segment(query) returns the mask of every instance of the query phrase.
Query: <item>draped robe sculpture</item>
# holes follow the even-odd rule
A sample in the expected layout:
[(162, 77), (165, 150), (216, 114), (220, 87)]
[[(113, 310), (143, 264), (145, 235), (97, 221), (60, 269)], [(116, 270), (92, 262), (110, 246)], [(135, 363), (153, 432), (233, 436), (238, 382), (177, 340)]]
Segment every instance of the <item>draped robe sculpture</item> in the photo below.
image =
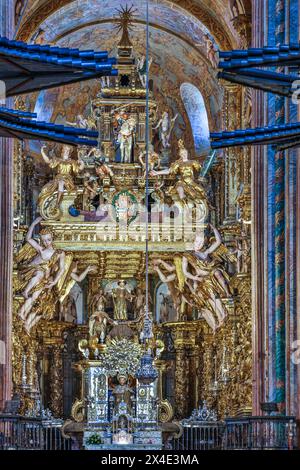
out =
[(29, 333), (41, 318), (50, 318), (54, 314), (56, 302), (59, 300), (59, 295), (54, 296), (54, 289), (57, 289), (57, 294), (64, 291), (61, 301), (65, 299), (69, 292), (74, 282), (80, 282), (95, 268), (88, 266), (79, 276), (77, 273), (77, 264), (72, 263), (73, 255), (66, 256), (65, 252), (61, 250), (56, 250), (53, 246), (53, 236), (51, 230), (47, 229), (41, 230), (39, 234), (42, 243), (37, 242), (33, 237), (33, 233), (36, 226), (42, 221), (42, 217), (38, 217), (31, 225), (26, 236), (26, 243), (20, 250), (16, 257), (18, 265), (18, 278), (16, 279), (15, 286), (16, 291), (21, 293), (25, 300), (18, 313), (20, 317), (24, 322), (25, 329)]
[(46, 146), (42, 146), (41, 153), (44, 161), (50, 168), (56, 170), (56, 174), (53, 180), (46, 184), (39, 195), (38, 206), (41, 207), (45, 199), (57, 191), (57, 199), (56, 204), (58, 208), (61, 203), (65, 191), (69, 192), (77, 190), (74, 182), (74, 178), (84, 167), (84, 163), (81, 161), (74, 161), (71, 157), (72, 148), (64, 144), (62, 151), (62, 158), (49, 158), (45, 151)]

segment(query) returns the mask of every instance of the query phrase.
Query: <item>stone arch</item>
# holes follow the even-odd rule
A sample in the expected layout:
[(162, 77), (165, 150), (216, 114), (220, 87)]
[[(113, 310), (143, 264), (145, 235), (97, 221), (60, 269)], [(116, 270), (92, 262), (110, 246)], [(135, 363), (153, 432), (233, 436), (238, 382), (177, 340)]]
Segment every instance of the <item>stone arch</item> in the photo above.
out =
[(210, 148), (208, 116), (205, 105), (204, 99), (199, 89), (194, 85), (190, 83), (183, 83), (180, 88), (180, 92), (190, 123), (194, 140), (195, 152), (198, 156), (208, 152)]

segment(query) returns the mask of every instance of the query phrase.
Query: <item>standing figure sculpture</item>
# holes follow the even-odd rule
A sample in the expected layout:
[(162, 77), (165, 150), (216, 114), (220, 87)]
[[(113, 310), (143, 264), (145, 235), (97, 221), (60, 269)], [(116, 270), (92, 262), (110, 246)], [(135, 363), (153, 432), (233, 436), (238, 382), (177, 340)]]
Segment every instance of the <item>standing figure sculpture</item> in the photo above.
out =
[(120, 146), (121, 163), (131, 163), (133, 159), (132, 157), (134, 145), (134, 137), (136, 129), (136, 120), (131, 117), (124, 121), (119, 131), (118, 138), (118, 142)]
[(137, 287), (135, 293), (135, 301), (134, 303), (135, 317), (138, 317), (139, 315), (144, 313), (144, 307), (146, 303), (146, 294), (144, 289), (140, 287)]
[(168, 111), (164, 111), (161, 118), (157, 124), (153, 129), (154, 130), (160, 129), (159, 130), (160, 140), (164, 149), (169, 148), (170, 146), (170, 139), (172, 131), (174, 127), (175, 122), (178, 116), (178, 114), (176, 114), (174, 118), (170, 119)]
[(126, 321), (128, 319), (127, 310), (127, 300), (132, 301), (133, 297), (130, 291), (127, 286), (127, 282), (123, 280), (117, 282), (117, 287), (113, 288), (111, 294), (113, 299), (114, 309), (114, 320), (122, 321)]
[(105, 306), (107, 302), (107, 299), (102, 289), (100, 289), (93, 297), (91, 301), (89, 306), (92, 313), (106, 312), (105, 311)]
[(131, 415), (132, 407), (132, 402), (133, 392), (132, 388), (128, 385), (128, 378), (127, 374), (120, 372), (117, 376), (118, 384), (113, 388), (112, 394), (114, 397), (114, 411), (117, 415), (119, 411), (119, 406), (121, 402), (125, 403), (127, 406), (127, 413)]
[(104, 293), (102, 288), (92, 299), (90, 306), (92, 313), (89, 320), (89, 334), (90, 338), (96, 337), (99, 338), (100, 342), (103, 343), (105, 339), (107, 332), (107, 328), (108, 324), (117, 324), (109, 316), (105, 311), (105, 307), (107, 300)]
[[(142, 85), (145, 89), (147, 86), (147, 63), (145, 56), (141, 56), (141, 57), (137, 59), (137, 71)], [(148, 62), (148, 73), (152, 63), (152, 59), (151, 56)]]
[(39, 196), (38, 206), (41, 206), (45, 198), (57, 191), (57, 200), (56, 204), (58, 208), (63, 200), (64, 191), (70, 192), (77, 190), (74, 182), (74, 178), (80, 171), (84, 169), (84, 163), (81, 161), (76, 161), (71, 158), (72, 147), (64, 145), (62, 151), (62, 158), (49, 158), (45, 151), (46, 146), (42, 146), (41, 153), (44, 161), (48, 164), (51, 169), (56, 169), (57, 172), (55, 178), (44, 186)]

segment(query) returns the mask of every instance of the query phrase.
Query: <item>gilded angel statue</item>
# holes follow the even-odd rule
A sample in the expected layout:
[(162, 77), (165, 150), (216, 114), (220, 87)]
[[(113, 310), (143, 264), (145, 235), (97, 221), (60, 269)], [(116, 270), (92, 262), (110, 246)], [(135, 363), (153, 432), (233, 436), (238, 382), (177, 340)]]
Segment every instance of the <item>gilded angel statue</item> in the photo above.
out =
[(214, 233), (214, 240), (209, 240), (201, 235), (196, 234), (194, 242), (194, 255), (197, 260), (197, 264), (198, 268), (208, 272), (217, 291), (219, 291), (220, 295), (224, 297), (224, 295), (228, 298), (232, 297), (229, 284), (229, 277), (222, 265), (227, 260), (234, 262), (235, 258), (225, 246), (222, 242), (221, 236), (216, 227), (211, 224), (208, 224)]
[(197, 266), (197, 262), (193, 256), (189, 254), (185, 254), (182, 258), (182, 271), (185, 278), (185, 283), (189, 290), (189, 299), (196, 308), (199, 313), (199, 317), (203, 317), (211, 328), (214, 331), (223, 324), (227, 314), (226, 309), (223, 304), (221, 299), (219, 297), (209, 276), (209, 270), (205, 270)]
[(180, 321), (184, 319), (186, 307), (188, 305), (193, 306), (189, 300), (189, 294), (182, 269), (181, 255), (175, 255), (174, 258), (173, 263), (167, 262), (161, 259), (157, 259), (153, 260), (152, 265), (153, 269), (158, 275), (161, 281), (167, 285), (173, 301), (175, 310), (176, 310), (177, 318)]
[(20, 317), (24, 322), (24, 326), (28, 334), (41, 318), (49, 319), (54, 314), (56, 302), (60, 299), (61, 303), (69, 293), (73, 283), (82, 281), (86, 275), (95, 269), (89, 266), (84, 272), (79, 275), (77, 273), (77, 265), (72, 262), (74, 255), (67, 255), (64, 251), (55, 249), (53, 245), (53, 237), (52, 232), (48, 228), (42, 229), (39, 233), (40, 239), (40, 243), (33, 238), (33, 233), (36, 226), (41, 222), (42, 218), (38, 217), (31, 225), (26, 236), (26, 243), (20, 250), (16, 257), (16, 261), (18, 264), (18, 276), (15, 286), (16, 291), (20, 292), (24, 298), (24, 302), (18, 313)]
[(204, 238), (202, 233), (196, 234), (194, 245), (194, 253), (175, 254), (172, 261), (167, 262), (161, 259), (154, 260), (153, 264), (153, 268), (159, 276), (160, 280), (168, 285), (173, 300), (177, 309), (179, 319), (183, 319), (186, 305), (189, 305), (196, 308), (200, 316), (204, 318), (212, 329), (214, 331), (223, 324), (227, 314), (226, 305), (221, 299), (232, 297), (229, 284), (229, 278), (223, 266), (225, 260), (232, 260), (232, 255), (222, 242), (221, 237), (217, 229), (212, 225), (215, 240), (211, 242)]
[[(210, 326), (214, 330), (223, 324), (227, 311), (221, 298), (231, 298), (232, 296), (229, 283), (230, 279), (223, 265), (225, 261), (234, 261), (234, 257), (222, 242), (221, 236), (218, 230), (211, 224), (209, 224), (214, 233), (214, 239), (208, 240), (208, 238), (203, 236), (202, 232), (197, 234), (194, 241), (194, 253), (185, 253), (182, 257), (182, 270), (191, 293), (191, 297)], [(216, 315), (218, 321), (217, 325), (214, 315)]]
[(182, 139), (180, 139), (178, 143), (179, 154), (179, 158), (173, 163), (169, 169), (157, 171), (153, 170), (150, 174), (155, 175), (168, 175), (176, 177), (177, 181), (167, 192), (167, 195), (172, 197), (173, 201), (179, 200), (182, 204), (187, 205), (189, 202), (195, 204), (203, 203), (207, 205), (207, 198), (205, 190), (200, 183), (196, 181), (201, 169), (201, 164), (197, 161), (189, 160), (189, 155)]
[(40, 208), (45, 199), (57, 191), (57, 199), (56, 204), (58, 208), (63, 200), (64, 191), (70, 192), (77, 190), (74, 181), (74, 176), (84, 169), (84, 162), (79, 160), (77, 161), (71, 158), (72, 148), (66, 145), (63, 145), (62, 154), (61, 158), (49, 158), (45, 151), (46, 146), (41, 147), (41, 153), (44, 161), (50, 168), (56, 170), (56, 174), (53, 180), (46, 184), (39, 195), (38, 205)]
[(65, 252), (57, 250), (53, 247), (53, 239), (51, 231), (45, 228), (39, 232), (41, 243), (38, 243), (33, 237), (33, 232), (36, 226), (41, 222), (42, 218), (38, 217), (31, 225), (26, 236), (26, 244), (21, 249), (17, 256), (18, 268), (18, 277), (16, 285), (16, 290), (21, 291), (25, 301), (19, 312), (19, 316), (24, 320), (26, 330), (29, 332), (34, 323), (35, 318), (30, 315), (33, 306), (37, 301), (43, 292), (50, 291), (58, 282), (63, 274), (65, 266)]

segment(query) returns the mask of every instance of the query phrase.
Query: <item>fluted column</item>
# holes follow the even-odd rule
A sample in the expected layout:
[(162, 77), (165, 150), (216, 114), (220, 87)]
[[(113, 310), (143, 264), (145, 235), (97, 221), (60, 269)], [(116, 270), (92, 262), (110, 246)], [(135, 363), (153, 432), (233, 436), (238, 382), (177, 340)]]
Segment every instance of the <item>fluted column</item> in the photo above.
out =
[[(1, 196), (0, 205), (0, 410), (4, 407), (6, 401), (11, 398), (12, 387), (11, 356), (12, 304), (12, 262), (13, 240), (13, 159), (12, 155), (13, 143), (8, 139), (0, 138), (0, 192)], [(0, 34), (12, 38), (14, 19), (14, 2), (5, 0), (0, 0)]]

